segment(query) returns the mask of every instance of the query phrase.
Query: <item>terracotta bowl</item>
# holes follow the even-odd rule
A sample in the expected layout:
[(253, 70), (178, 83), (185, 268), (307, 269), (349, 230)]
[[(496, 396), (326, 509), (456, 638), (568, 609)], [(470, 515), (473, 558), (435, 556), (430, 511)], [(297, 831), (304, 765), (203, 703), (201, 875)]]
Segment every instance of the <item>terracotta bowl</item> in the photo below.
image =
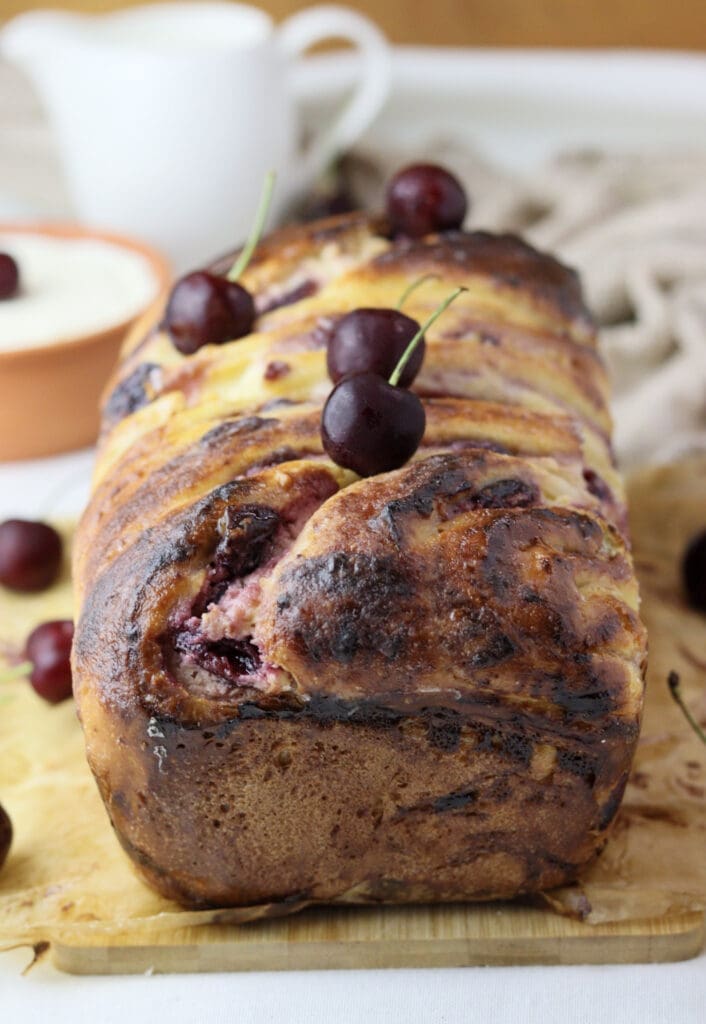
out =
[[(142, 309), (129, 319), (97, 332), (34, 347), (0, 352), (0, 461), (46, 456), (90, 445), (97, 437), (99, 425), (99, 398), (117, 358), (122, 342), (131, 325), (146, 309)], [(171, 277), (170, 266), (158, 252), (137, 241), (72, 225), (43, 225), (31, 226), (0, 223), (0, 233), (20, 233), (77, 239), (84, 238), (104, 241), (133, 251), (143, 256), (154, 273), (156, 281), (155, 304), (163, 301)]]

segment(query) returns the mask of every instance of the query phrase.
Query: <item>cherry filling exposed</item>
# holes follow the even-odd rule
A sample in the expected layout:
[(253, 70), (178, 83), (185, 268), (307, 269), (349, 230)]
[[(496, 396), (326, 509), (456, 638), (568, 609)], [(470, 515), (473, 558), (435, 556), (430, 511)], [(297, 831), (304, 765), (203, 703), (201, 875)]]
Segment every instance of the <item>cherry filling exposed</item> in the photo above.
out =
[(207, 672), (238, 686), (243, 677), (255, 677), (262, 666), (260, 651), (250, 640), (231, 640), (226, 638), (216, 641), (210, 641), (188, 632), (181, 632), (176, 635), (174, 642), (175, 650), (185, 656), (185, 662), (193, 664)]
[(288, 683), (286, 673), (270, 662), (259, 638), (259, 614), (263, 585), (290, 548), (310, 517), (337, 488), (337, 483), (327, 471), (313, 476), (307, 494), (295, 496), (282, 511), (256, 504), (235, 508), (227, 507), (217, 525), (221, 536), (206, 572), (204, 582), (188, 613), (182, 611), (166, 638), (165, 649), (168, 666), (178, 681), (193, 693), (203, 696), (224, 697), (232, 693), (234, 688), (244, 688), (270, 692)]
[(209, 567), (204, 584), (192, 609), (192, 615), (200, 617), (205, 613), (209, 605), (217, 603), (223, 596), (231, 583), (252, 573), (270, 556), (275, 536), (281, 525), (280, 514), (275, 510), (267, 506), (252, 505), (235, 509), (227, 507), (219, 524), (221, 538)]

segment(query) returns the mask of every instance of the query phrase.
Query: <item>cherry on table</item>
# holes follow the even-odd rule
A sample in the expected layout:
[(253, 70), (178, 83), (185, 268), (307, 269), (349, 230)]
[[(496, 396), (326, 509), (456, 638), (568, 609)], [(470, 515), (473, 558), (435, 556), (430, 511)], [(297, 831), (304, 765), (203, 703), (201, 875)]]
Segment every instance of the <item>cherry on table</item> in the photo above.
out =
[(32, 686), (39, 696), (51, 703), (58, 703), (72, 696), (72, 680), (70, 658), (74, 629), (72, 620), (54, 620), (43, 623), (35, 628), (26, 642), (25, 655), (32, 664), (30, 680)]
[[(418, 322), (397, 310), (384, 308), (359, 308), (347, 314), (336, 324), (327, 345), (327, 367), (330, 378), (336, 383), (346, 376), (357, 373), (374, 373), (388, 380), (410, 343), (419, 330)], [(403, 387), (409, 387), (415, 379), (424, 359), (425, 343), (422, 337), (405, 367), (398, 384)]]
[(393, 233), (413, 238), (420, 238), (428, 234), (461, 228), (467, 212), (468, 204), (465, 190), (456, 177), (442, 167), (431, 164), (414, 164), (403, 169), (393, 176), (387, 188), (387, 214)]
[(184, 354), (188, 355), (209, 344), (219, 345), (242, 337), (251, 332), (256, 316), (254, 301), (252, 295), (238, 283), (205, 271), (194, 271), (177, 281), (169, 298), (165, 315), (165, 324), (177, 349)]
[(11, 820), (4, 807), (0, 804), (0, 870), (1, 870), (8, 855), (12, 840), (13, 832)]
[(57, 579), (61, 566), (63, 545), (61, 537), (55, 529), (46, 523), (26, 520), (12, 519), (0, 523), (0, 583), (11, 589), (22, 592), (36, 592), (46, 589)]
[(14, 297), (17, 293), (19, 289), (19, 269), (15, 260), (8, 253), (0, 252), (0, 301)]
[(332, 390), (323, 409), (321, 425), (322, 440), (325, 450), (336, 464), (350, 469), (364, 477), (396, 469), (405, 464), (417, 449), (425, 431), (425, 413), (421, 400), (413, 392), (390, 384), (376, 373), (361, 373), (344, 378)]
[(685, 552), (682, 564), (682, 572), (685, 589), (690, 606), (697, 610), (706, 612), (706, 530), (692, 539)]

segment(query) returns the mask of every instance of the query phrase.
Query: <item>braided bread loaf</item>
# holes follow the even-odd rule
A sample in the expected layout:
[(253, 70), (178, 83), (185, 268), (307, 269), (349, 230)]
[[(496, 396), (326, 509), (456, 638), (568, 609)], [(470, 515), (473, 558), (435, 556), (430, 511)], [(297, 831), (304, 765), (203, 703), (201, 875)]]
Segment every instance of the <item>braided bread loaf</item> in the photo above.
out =
[[(80, 527), (75, 557), (78, 615), (74, 660), (75, 689), (90, 762), (118, 837), (148, 882), (186, 905), (238, 905), (347, 900), (406, 901), (506, 897), (570, 881), (600, 850), (621, 798), (636, 741), (642, 704), (645, 639), (628, 545), (622, 487), (611, 456), (606, 377), (575, 273), (511, 236), (453, 232), (416, 241), (389, 241), (383, 222), (355, 214), (277, 232), (260, 245), (242, 280), (257, 299), (256, 333), (182, 357), (152, 314), (132, 335), (107, 399), (93, 497)], [(320, 410), (331, 387), (325, 368), (326, 336), (341, 314), (360, 306), (393, 307), (407, 285), (425, 272), (438, 275), (415, 291), (404, 310), (421, 321), (457, 283), (468, 288), (428, 333), (426, 359), (413, 389), (425, 400), (426, 434), (414, 458), (399, 470), (362, 480), (333, 464), (321, 451)]]

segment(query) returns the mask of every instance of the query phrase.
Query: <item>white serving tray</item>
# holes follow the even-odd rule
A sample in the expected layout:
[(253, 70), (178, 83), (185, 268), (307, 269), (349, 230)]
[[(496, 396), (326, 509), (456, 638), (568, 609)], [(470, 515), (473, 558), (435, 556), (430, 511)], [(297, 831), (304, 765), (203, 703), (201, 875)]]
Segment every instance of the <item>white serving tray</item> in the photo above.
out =
[[(481, 154), (507, 168), (523, 172), (560, 149), (595, 148), (644, 152), (669, 149), (706, 149), (706, 55), (669, 52), (602, 50), (591, 51), (462, 49), (395, 46), (392, 57), (392, 94), (384, 111), (365, 139), (366, 144), (389, 146), (421, 145), (435, 135), (472, 142)], [(319, 117), (335, 106), (355, 78), (357, 58), (352, 54), (322, 55), (313, 59), (298, 73), (297, 89), (307, 100), (308, 118)]]

